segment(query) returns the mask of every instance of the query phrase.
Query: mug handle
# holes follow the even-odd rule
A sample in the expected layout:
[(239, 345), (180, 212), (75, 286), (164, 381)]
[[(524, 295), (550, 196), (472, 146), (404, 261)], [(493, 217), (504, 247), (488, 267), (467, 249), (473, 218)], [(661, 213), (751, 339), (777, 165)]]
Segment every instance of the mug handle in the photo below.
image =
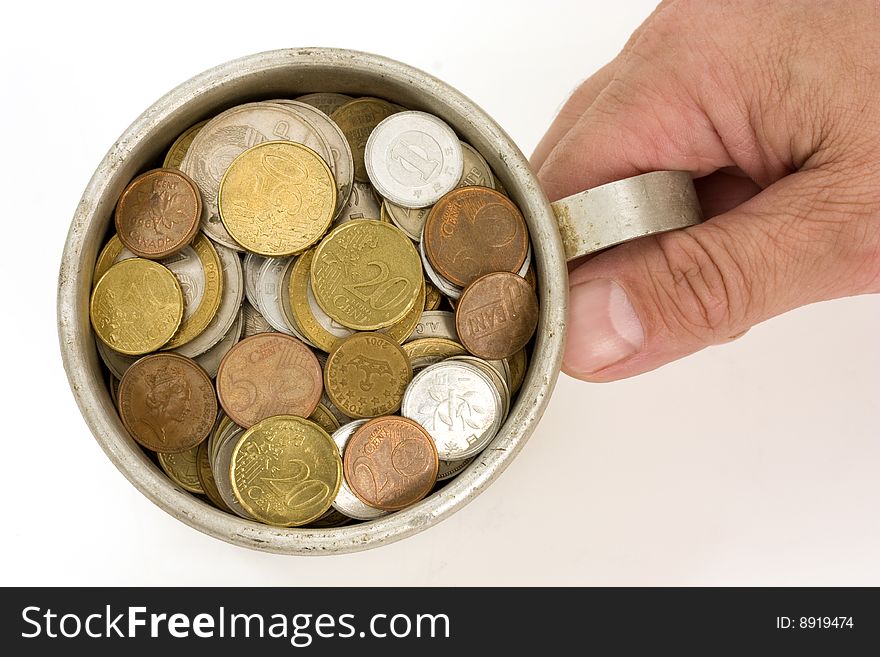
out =
[(550, 204), (557, 218), (567, 262), (637, 238), (695, 225), (704, 219), (690, 172), (681, 171), (655, 171), (613, 182), (566, 197)]

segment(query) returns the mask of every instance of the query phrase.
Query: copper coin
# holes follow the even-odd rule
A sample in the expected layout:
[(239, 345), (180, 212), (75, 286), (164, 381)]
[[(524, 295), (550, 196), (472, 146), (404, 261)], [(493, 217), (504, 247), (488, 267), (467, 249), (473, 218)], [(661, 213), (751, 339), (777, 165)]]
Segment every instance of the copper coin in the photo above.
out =
[(254, 335), (237, 343), (222, 360), (217, 375), (217, 390), (221, 406), (229, 417), (238, 425), (247, 428), (268, 417), (279, 415), (311, 416), (321, 398), (323, 390), (322, 370), (313, 352), (298, 339), (281, 333), (269, 332)]
[(122, 378), (118, 391), (120, 415), (125, 427), (138, 443), (156, 452), (177, 453), (186, 451), (201, 443), (210, 433), (217, 415), (217, 400), (212, 382), (204, 369), (190, 359), (172, 352), (145, 356), (130, 366)]
[(150, 259), (161, 259), (177, 253), (192, 241), (198, 229), (201, 212), (201, 198), (195, 183), (186, 175), (175, 169), (155, 169), (138, 176), (124, 190), (116, 207), (115, 224), (120, 241), (137, 256)]
[(496, 272), (478, 278), (465, 289), (457, 305), (455, 317), (456, 327), (461, 343), (474, 355), (486, 359), (499, 359), (511, 357), (526, 345), (536, 330), (539, 310), (536, 295), (527, 281), (518, 275), (506, 272)]
[(345, 479), (356, 496), (363, 502), (372, 507), (385, 510), (398, 510), (417, 502), (427, 495), (436, 481), (439, 465), (438, 455), (434, 441), (422, 426), (410, 419), (396, 416), (384, 416), (369, 421), (356, 430), (349, 440), (343, 459), (343, 468)]
[(439, 274), (457, 286), (464, 287), (480, 276), (498, 271), (517, 272), (526, 260), (529, 244), (529, 234), (524, 218), (515, 204), (497, 191), (485, 187), (470, 186), (455, 189), (443, 196), (433, 207), (426, 220), (423, 232), (425, 252), (430, 263)]

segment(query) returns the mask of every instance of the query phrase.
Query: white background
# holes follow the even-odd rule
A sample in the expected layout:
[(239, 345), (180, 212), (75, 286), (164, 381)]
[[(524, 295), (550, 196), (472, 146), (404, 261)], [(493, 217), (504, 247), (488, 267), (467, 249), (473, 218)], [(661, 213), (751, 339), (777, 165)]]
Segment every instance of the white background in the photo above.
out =
[(741, 339), (637, 379), (606, 385), (582, 384), (562, 376), (541, 425), (511, 467), (480, 497), (450, 519), (413, 538), (369, 552), (341, 557), (302, 558), (267, 555), (231, 546), (196, 532), (162, 512), (134, 489), (108, 461), (78, 413), (61, 366), (55, 320), (56, 275), (69, 221), (92, 171), (119, 134), (154, 100), (195, 73), (240, 55), (281, 47), (321, 45), (364, 49), (399, 59), (439, 76), (468, 95), (499, 121), (526, 154), (530, 153), (570, 88), (612, 57), (652, 8), (651, 1), (603, 2), (287, 2), (107, 3), (105, 10), (78, 3), (14, 3), (4, 13), (0, 37), (2, 77), (2, 300), (2, 476), (4, 518), (0, 554), (0, 584), (496, 585), (517, 584), (663, 585), (880, 584), (880, 403), (880, 298), (852, 298), (801, 309), (757, 327)]

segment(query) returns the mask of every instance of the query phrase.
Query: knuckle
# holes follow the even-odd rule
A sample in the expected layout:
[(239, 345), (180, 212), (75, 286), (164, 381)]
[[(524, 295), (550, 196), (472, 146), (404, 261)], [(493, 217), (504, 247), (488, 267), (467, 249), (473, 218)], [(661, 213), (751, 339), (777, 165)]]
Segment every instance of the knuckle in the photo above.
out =
[(803, 200), (792, 200), (791, 207), (796, 210), (797, 221), (791, 226), (790, 234), (799, 234), (803, 251), (808, 253), (813, 269), (837, 272), (836, 276), (828, 277), (829, 294), (875, 292), (880, 286), (880, 193), (875, 182), (880, 172), (880, 166), (841, 166), (832, 171), (813, 170), (811, 178), (813, 182), (812, 194)]
[(720, 343), (748, 326), (747, 318), (751, 301), (751, 284), (735, 258), (728, 252), (722, 235), (712, 234), (721, 231), (714, 226), (704, 225), (698, 231), (684, 230), (661, 234), (656, 237), (658, 248), (654, 250), (653, 262), (648, 263), (651, 278), (654, 301), (660, 312), (659, 320), (669, 332), (688, 334), (700, 342)]

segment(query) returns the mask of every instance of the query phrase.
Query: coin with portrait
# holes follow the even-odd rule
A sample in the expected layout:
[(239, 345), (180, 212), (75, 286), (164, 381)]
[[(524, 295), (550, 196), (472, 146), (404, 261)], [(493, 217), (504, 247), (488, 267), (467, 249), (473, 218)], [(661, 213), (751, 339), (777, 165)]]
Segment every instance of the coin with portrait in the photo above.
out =
[(217, 414), (217, 400), (212, 383), (206, 372), (191, 359), (172, 353), (162, 353), (144, 357), (128, 368), (120, 383), (119, 394), (120, 416), (128, 431), (138, 443), (156, 452), (176, 453), (187, 451), (207, 438), (214, 424)]

